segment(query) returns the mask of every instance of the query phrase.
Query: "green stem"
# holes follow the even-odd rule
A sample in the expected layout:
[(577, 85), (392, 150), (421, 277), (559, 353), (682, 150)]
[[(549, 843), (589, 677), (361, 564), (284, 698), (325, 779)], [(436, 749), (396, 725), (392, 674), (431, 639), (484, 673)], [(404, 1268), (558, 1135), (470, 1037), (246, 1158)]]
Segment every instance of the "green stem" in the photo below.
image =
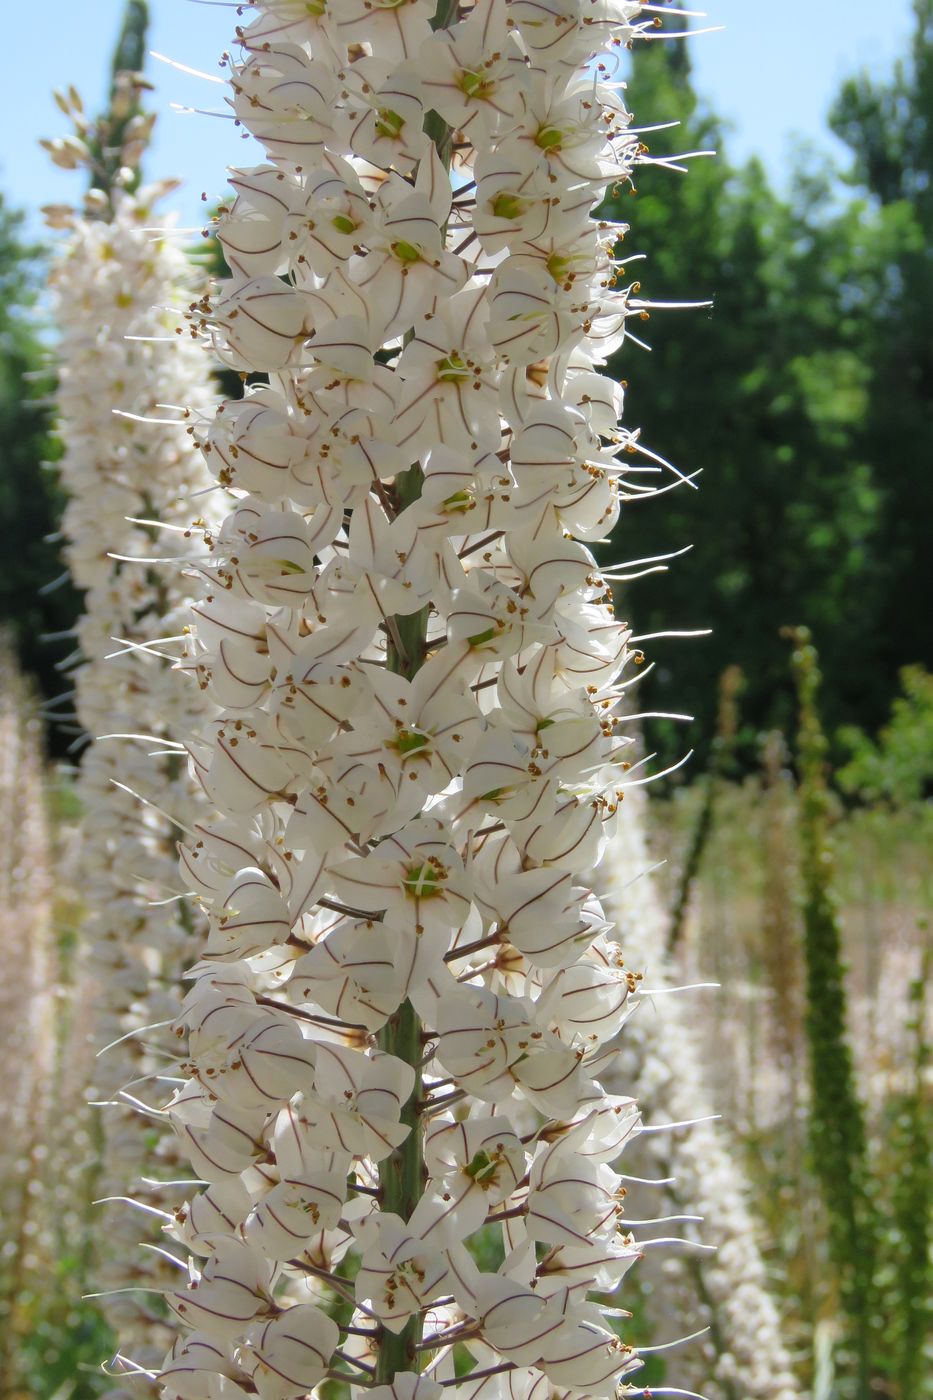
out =
[[(419, 1105), (422, 1091), (421, 1073), (416, 1069), (415, 1085), (411, 1096), (401, 1112), (401, 1123), (409, 1128), (408, 1137), (378, 1166), (382, 1209), (408, 1221), (421, 1195), (424, 1184), (422, 1129)], [(376, 1384), (390, 1384), (398, 1371), (419, 1371), (418, 1347), (422, 1334), (422, 1317), (416, 1313), (399, 1334), (382, 1329), (376, 1363)], [(379, 1048), (416, 1067), (422, 1058), (421, 1023), (411, 1003), (406, 999), (379, 1034)]]
[[(421, 1021), (409, 1000), (405, 1000), (378, 1035), (379, 1048), (412, 1066), (416, 1072), (413, 1092), (401, 1111), (400, 1122), (410, 1130), (404, 1142), (378, 1165), (382, 1209), (408, 1221), (422, 1194), (426, 1177), (423, 1158), (423, 1130), (419, 1105), (422, 1098), (421, 1062), (423, 1054)], [(410, 680), (424, 664), (429, 608), (425, 607), (413, 614), (394, 616), (387, 630), (387, 670)], [(381, 1328), (374, 1380), (376, 1385), (390, 1384), (399, 1371), (419, 1372), (419, 1346), (423, 1329), (422, 1316), (416, 1313), (397, 1334)], [(422, 468), (417, 462), (397, 477), (394, 486), (395, 504), (400, 512), (420, 498), (423, 482)], [(450, 167), (453, 132), (433, 109), (425, 115), (424, 128), (445, 167)], [(459, 0), (439, 0), (431, 28), (436, 30), (447, 26), (457, 18)]]
[[(379, 1049), (411, 1065), (416, 1070), (412, 1094), (401, 1110), (400, 1121), (410, 1129), (404, 1142), (379, 1164), (379, 1178), (382, 1209), (408, 1221), (421, 1195), (424, 1183), (422, 1127), (419, 1103), (422, 1097), (422, 1078), (419, 1066), (422, 1058), (421, 1022), (410, 1002), (406, 999), (378, 1034)], [(426, 607), (413, 614), (395, 616), (387, 633), (387, 669), (410, 680), (423, 665), (428, 612)], [(375, 1384), (390, 1384), (398, 1371), (418, 1371), (418, 1347), (422, 1334), (422, 1317), (416, 1313), (398, 1335), (382, 1327), (376, 1362)], [(396, 501), (400, 511), (420, 496), (423, 479), (421, 467), (416, 464), (397, 478), (395, 485)]]
[[(387, 651), (387, 670), (411, 680), (423, 664), (427, 629), (428, 610), (427, 606), (412, 614), (394, 616), (389, 633)], [(423, 483), (423, 471), (417, 463), (396, 478), (394, 494), (398, 510), (402, 511), (420, 497)]]
[[(108, 110), (101, 115), (94, 127), (90, 143), (93, 160), (90, 187), (104, 193), (108, 200), (107, 220), (113, 217), (113, 196), (117, 176), (124, 163), (128, 126), (135, 117), (143, 115), (139, 88), (130, 82), (125, 91), (120, 91), (120, 79), (142, 71), (145, 63), (150, 16), (147, 0), (127, 0), (123, 22), (112, 60), (112, 78)], [(135, 193), (140, 183), (140, 170), (136, 168), (126, 188)]]
[(673, 905), (666, 949), (668, 956), (674, 956), (684, 929), (689, 903), (713, 829), (714, 813), (721, 787), (732, 766), (738, 726), (737, 700), (745, 681), (739, 666), (730, 666), (722, 673), (719, 683), (719, 703), (717, 733), (713, 746), (705, 786), (702, 806), (686, 857), (680, 882)]

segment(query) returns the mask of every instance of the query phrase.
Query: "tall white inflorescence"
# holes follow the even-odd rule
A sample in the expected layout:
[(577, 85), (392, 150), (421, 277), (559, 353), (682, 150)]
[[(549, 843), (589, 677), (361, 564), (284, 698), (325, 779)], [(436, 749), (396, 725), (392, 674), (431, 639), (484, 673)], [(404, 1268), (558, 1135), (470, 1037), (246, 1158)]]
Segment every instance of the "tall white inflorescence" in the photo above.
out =
[[(712, 1097), (706, 1078), (702, 1046), (694, 1022), (697, 1010), (689, 993), (647, 1000), (627, 1028), (618, 1070), (638, 1087), (639, 1103), (646, 1120), (691, 1124), (675, 1133), (646, 1133), (640, 1151), (665, 1180), (665, 1194), (673, 1209), (698, 1213), (703, 1225), (685, 1225), (685, 1233), (716, 1251), (702, 1256), (689, 1252), (650, 1262), (649, 1272), (666, 1305), (673, 1297), (682, 1314), (709, 1328), (705, 1339), (679, 1349), (666, 1359), (665, 1381), (698, 1390), (711, 1400), (797, 1400), (803, 1396), (782, 1331), (779, 1313), (749, 1201), (751, 1188), (737, 1149), (729, 1140), (728, 1126), (714, 1121)], [(610, 907), (618, 907), (628, 956), (647, 968), (652, 990), (670, 988), (677, 980), (666, 956), (667, 915), (650, 874), (639, 880), (635, 890), (625, 888), (633, 875), (650, 864), (645, 839), (645, 805), (642, 793), (631, 793), (609, 857), (617, 890), (610, 896)]]
[(217, 227), (233, 276), (192, 309), (192, 322), (227, 366), (252, 378), (241, 399), (224, 403), (202, 438), (206, 461), (236, 503), (211, 529), (186, 664), (218, 711), (191, 749), (192, 764), (215, 811), (182, 846), (182, 871), (210, 915), (208, 941), (176, 1027), (188, 1077), (167, 1110), (199, 1180), (167, 1233), (190, 1251), (189, 1276), (167, 1299), (190, 1331), (163, 1362), (165, 1397), (301, 1397), (331, 1376), (400, 1400), (436, 1400), (447, 1386), (490, 1397), (560, 1391), (610, 1397), (640, 1365), (605, 1304), (640, 1251), (623, 1218), (624, 1179), (612, 1166), (640, 1125), (634, 1100), (603, 1086), (635, 983), (584, 871), (595, 867), (618, 816), (628, 749), (615, 714), (635, 653), (590, 548), (612, 529), (629, 488), (621, 387), (598, 372), (643, 309), (614, 254), (626, 228), (592, 218), (607, 185), (625, 182), (641, 152), (616, 79), (615, 51), (653, 22), (628, 0), (481, 0), (477, 3), (258, 0), (231, 65), (232, 108), (265, 149), (266, 163), (232, 172), (236, 198)]
[(18, 1372), (16, 1345), (29, 1325), (30, 1305), (45, 1286), (50, 1258), (47, 1149), (50, 1102), (54, 1082), (56, 997), (52, 932), (52, 882), (40, 722), (34, 697), (18, 669), (10, 638), (0, 631), (0, 1054), (12, 1071), (0, 1102), (0, 1373), (14, 1386)]
[[(176, 844), (182, 824), (192, 819), (196, 793), (180, 743), (204, 723), (205, 701), (171, 667), (181, 650), (190, 592), (178, 569), (136, 561), (177, 553), (176, 538), (159, 527), (190, 522), (198, 494), (215, 487), (187, 430), (188, 413), (208, 415), (217, 404), (204, 355), (178, 328), (196, 282), (175, 234), (153, 212), (163, 186), (131, 192), (117, 187), (109, 200), (94, 190), (81, 211), (49, 210), (50, 222), (67, 230), (51, 280), (58, 329), (57, 431), (63, 445), (59, 471), (69, 498), (64, 518), (65, 554), (74, 582), (85, 594), (73, 674), (77, 720), (91, 742), (83, 749), (76, 788), (84, 810), (73, 875), (84, 914), (79, 968), (84, 992), (92, 999), (91, 1033), (96, 1050), (112, 1045), (93, 1065), (92, 1096), (109, 1104), (103, 1109), (101, 1174), (93, 1186), (99, 1198), (134, 1196), (155, 1207), (159, 1190), (139, 1184), (141, 1176), (178, 1176), (176, 1141), (158, 1113), (175, 1043), (166, 1029), (180, 1006), (179, 979), (197, 954), (196, 913), (178, 882)], [(107, 1315), (143, 1362), (160, 1358), (174, 1331), (145, 1290), (163, 1288), (175, 1274), (156, 1251), (139, 1248), (139, 1215), (126, 1205), (110, 1204), (98, 1223), (95, 1286), (107, 1294)]]

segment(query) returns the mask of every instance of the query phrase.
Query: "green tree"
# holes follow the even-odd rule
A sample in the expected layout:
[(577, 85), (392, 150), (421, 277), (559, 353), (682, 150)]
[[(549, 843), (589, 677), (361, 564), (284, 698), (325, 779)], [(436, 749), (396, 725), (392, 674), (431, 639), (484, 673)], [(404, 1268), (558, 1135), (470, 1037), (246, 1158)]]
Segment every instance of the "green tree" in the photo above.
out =
[[(711, 300), (710, 309), (654, 314), (650, 323), (651, 361), (640, 364), (625, 415), (649, 446), (685, 471), (703, 470), (697, 492), (683, 485), (666, 497), (662, 512), (638, 503), (640, 557), (692, 543), (692, 553), (673, 563), (667, 576), (629, 585), (619, 600), (622, 617), (630, 612), (637, 631), (714, 626), (714, 636), (694, 643), (654, 642), (650, 651), (659, 664), (645, 684), (653, 708), (688, 708), (699, 720), (691, 740), (706, 752), (713, 736), (716, 698), (712, 677), (739, 663), (748, 679), (742, 704), (748, 757), (755, 732), (767, 726), (789, 726), (794, 706), (778, 629), (791, 618), (806, 618), (822, 648), (831, 724), (863, 718), (861, 691), (875, 663), (839, 625), (857, 619), (870, 603), (878, 494), (869, 460), (853, 450), (866, 407), (867, 385), (858, 350), (869, 311), (862, 301), (864, 228), (861, 211), (835, 211), (830, 174), (810, 157), (788, 203), (775, 196), (758, 162), (736, 170), (724, 155), (722, 125), (696, 97), (685, 47), (659, 42), (636, 54), (629, 89), (633, 107), (652, 118), (676, 117), (678, 128), (645, 135), (653, 159), (669, 159), (681, 151), (717, 148), (716, 159), (696, 158), (678, 181), (645, 167), (631, 209), (631, 249), (648, 254), (642, 278), (647, 295), (658, 301)], [(623, 376), (638, 348), (624, 347), (614, 367)], [(887, 680), (875, 679), (883, 713)], [(651, 742), (684, 743), (661, 731)], [(627, 548), (624, 522), (615, 553)]]
[(923, 799), (933, 791), (933, 675), (916, 666), (905, 667), (901, 673), (902, 694), (895, 698), (889, 720), (874, 741), (856, 727), (845, 727), (838, 736), (852, 756), (837, 776), (840, 788), (868, 802), (885, 803), (897, 809), (916, 808), (916, 821), (933, 820), (933, 807)]
[(55, 537), (62, 504), (53, 474), (41, 467), (52, 453), (46, 397), (50, 385), (44, 369), (44, 351), (30, 316), (34, 303), (39, 270), (38, 250), (21, 239), (22, 214), (10, 209), (0, 194), (0, 450), (0, 531), (7, 544), (0, 579), (0, 621), (13, 635), (22, 669), (34, 676), (46, 698), (55, 698), (65, 687), (55, 663), (66, 653), (63, 644), (46, 642), (43, 636), (72, 628), (77, 612), (77, 598), (67, 584), (49, 589), (62, 571)]
[(851, 182), (877, 204), (875, 244), (882, 262), (881, 276), (872, 278), (868, 267), (863, 275), (872, 310), (863, 349), (867, 368), (867, 409), (858, 446), (861, 454), (876, 464), (884, 551), (869, 621), (875, 638), (873, 662), (890, 681), (884, 703), (861, 721), (873, 729), (885, 717), (898, 669), (913, 662), (930, 666), (933, 659), (930, 631), (918, 626), (920, 609), (933, 592), (933, 558), (926, 539), (931, 503), (929, 468), (933, 446), (933, 238), (933, 0), (914, 0), (915, 23), (910, 53), (885, 83), (863, 73), (845, 83), (830, 115), (831, 127), (852, 151)]

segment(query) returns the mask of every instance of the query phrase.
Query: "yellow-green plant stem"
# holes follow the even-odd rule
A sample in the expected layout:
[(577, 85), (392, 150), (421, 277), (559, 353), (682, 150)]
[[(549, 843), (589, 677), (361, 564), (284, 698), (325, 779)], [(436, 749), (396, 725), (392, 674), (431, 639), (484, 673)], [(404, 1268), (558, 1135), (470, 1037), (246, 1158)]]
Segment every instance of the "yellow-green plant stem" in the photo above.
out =
[(847, 1039), (847, 1003), (841, 945), (841, 930), (833, 887), (832, 847), (829, 832), (829, 795), (825, 771), (827, 745), (818, 710), (819, 671), (817, 654), (806, 627), (783, 629), (793, 644), (792, 665), (799, 701), (797, 756), (799, 775), (799, 823), (803, 927), (807, 990), (806, 1031), (809, 1049), (811, 1089), (810, 1122), (811, 1155), (826, 1209), (829, 1251), (837, 1276), (841, 1301), (847, 1317), (855, 1400), (870, 1400), (872, 1393), (872, 1354), (876, 1339), (875, 1277), (877, 1222), (871, 1196), (863, 1106), (858, 1092), (851, 1052)]

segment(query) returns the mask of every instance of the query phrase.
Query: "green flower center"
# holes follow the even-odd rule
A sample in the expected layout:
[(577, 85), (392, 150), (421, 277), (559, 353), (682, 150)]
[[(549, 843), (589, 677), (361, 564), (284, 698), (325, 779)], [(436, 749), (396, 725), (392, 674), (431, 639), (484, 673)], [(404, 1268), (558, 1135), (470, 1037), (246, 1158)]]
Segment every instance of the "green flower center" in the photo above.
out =
[(443, 894), (446, 872), (439, 861), (426, 861), (420, 864), (416, 863), (408, 867), (403, 883), (408, 893), (414, 898), (422, 899), (434, 897)]
[(443, 507), (449, 512), (459, 512), (463, 513), (472, 508), (473, 504), (473, 498), (470, 492), (465, 490), (461, 490), (454, 493), (443, 501)]
[(477, 1152), (471, 1162), (465, 1166), (464, 1171), (469, 1176), (478, 1184), (482, 1186), (490, 1184), (496, 1174), (498, 1163), (484, 1151)]
[(378, 109), (376, 116), (375, 128), (378, 135), (390, 139), (398, 139), (405, 122), (401, 116), (390, 109)]
[(461, 70), (457, 81), (461, 91), (469, 98), (477, 97), (482, 98), (488, 95), (493, 85), (486, 74), (472, 70)]
[(502, 192), (491, 201), (492, 212), (495, 217), (510, 220), (521, 216), (528, 209), (528, 202), (516, 195), (506, 192)]
[(401, 756), (417, 751), (425, 747), (428, 743), (427, 737), (422, 734), (403, 729), (396, 736), (393, 745)]
[(538, 129), (535, 139), (536, 146), (545, 151), (556, 149), (563, 143), (563, 133), (559, 128), (551, 126), (544, 126)]
[(409, 265), (422, 261), (422, 253), (412, 244), (403, 240), (399, 240), (392, 244), (392, 252), (397, 259), (404, 264)]
[(437, 377), (439, 382), (454, 383), (461, 381), (469, 376), (470, 370), (463, 358), (456, 352), (452, 352), (447, 357), (437, 363)]

